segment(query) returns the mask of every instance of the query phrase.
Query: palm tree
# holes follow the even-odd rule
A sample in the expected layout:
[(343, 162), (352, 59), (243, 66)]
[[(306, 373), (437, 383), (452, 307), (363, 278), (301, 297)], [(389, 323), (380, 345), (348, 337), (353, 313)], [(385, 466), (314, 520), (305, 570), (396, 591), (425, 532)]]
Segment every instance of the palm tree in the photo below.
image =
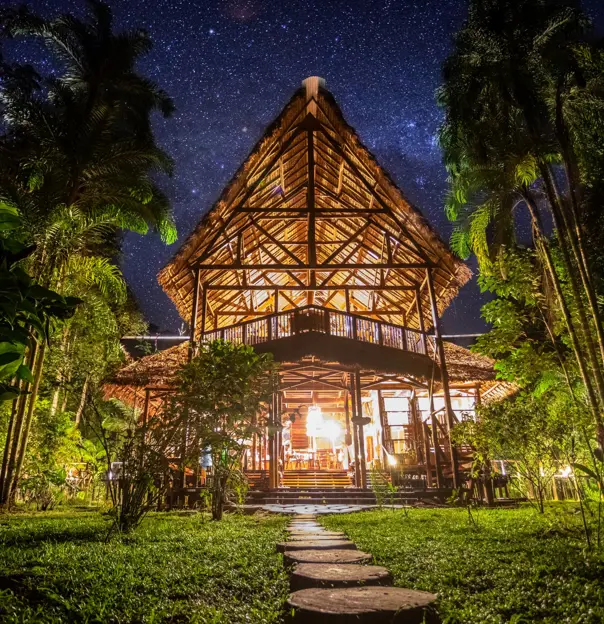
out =
[[(562, 314), (565, 319), (598, 428), (600, 443), (604, 445), (604, 336), (582, 227), (583, 205), (579, 176), (582, 172), (580, 128), (601, 129), (604, 118), (603, 99), (592, 60), (601, 53), (588, 42), (589, 24), (576, 2), (557, 0), (474, 0), (470, 5), (468, 20), (456, 38), (454, 51), (444, 66), (444, 83), (437, 96), (447, 115), (441, 131), (441, 141), (451, 181), (448, 212), (452, 220), (460, 220), (453, 241), (462, 252), (468, 252), (479, 243), (484, 258), (487, 228), (495, 222), (499, 231), (513, 224), (513, 212), (519, 205), (529, 211), (537, 245), (556, 291)], [(566, 301), (550, 255), (540, 216), (540, 206), (549, 211), (557, 232), (563, 266), (570, 285), (572, 302)], [(573, 324), (570, 308), (577, 312), (578, 323)], [(600, 106), (586, 106), (584, 102), (596, 100)], [(591, 73), (591, 83), (584, 77)]]
[[(0, 138), (0, 201), (18, 209), (23, 218), (28, 239), (36, 246), (28, 267), (32, 276), (46, 286), (62, 292), (68, 287), (70, 265), (77, 259), (105, 257), (115, 259), (119, 246), (118, 232), (125, 229), (145, 233), (152, 227), (166, 243), (174, 242), (176, 234), (169, 202), (156, 183), (157, 177), (172, 172), (172, 161), (155, 143), (150, 118), (155, 111), (167, 116), (173, 111), (172, 99), (136, 71), (136, 61), (151, 49), (151, 41), (142, 30), (114, 34), (111, 10), (103, 2), (90, 0), (88, 20), (80, 20), (68, 15), (51, 20), (39, 18), (26, 9), (6, 10), (0, 15), (0, 26), (5, 37), (39, 37), (63, 68), (60, 77), (41, 77), (33, 69), (0, 63), (0, 74), (4, 78), (0, 91), (0, 116), (6, 131)], [(24, 433), (14, 439), (9, 462), (9, 490), (13, 491), (19, 476), (15, 470), (27, 444), (27, 433), (43, 372), (46, 344), (41, 344), (29, 361), (35, 377), (28, 398), (20, 400), (16, 407), (16, 419)], [(6, 486), (0, 504), (6, 500)]]

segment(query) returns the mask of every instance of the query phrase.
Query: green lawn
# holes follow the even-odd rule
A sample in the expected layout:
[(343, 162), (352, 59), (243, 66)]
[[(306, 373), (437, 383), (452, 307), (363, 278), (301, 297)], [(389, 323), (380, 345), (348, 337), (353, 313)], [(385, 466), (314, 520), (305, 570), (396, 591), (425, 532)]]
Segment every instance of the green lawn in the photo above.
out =
[(360, 548), (374, 554), (376, 562), (389, 568), (393, 573), (397, 585), (439, 593), (439, 610), (446, 623), (519, 623), (530, 622), (600, 624), (604, 621), (604, 556), (585, 556), (579, 518), (574, 507), (560, 504), (549, 507), (545, 518), (529, 507), (501, 510), (482, 509), (474, 513), (479, 527), (471, 526), (465, 509), (411, 509), (406, 517), (403, 512), (386, 510), (325, 517), (322, 522), (330, 529), (345, 531)]
[(43, 514), (23, 514), (0, 517), (0, 623), (49, 622), (110, 622), (114, 623), (195, 622), (204, 623), (277, 622), (287, 593), (287, 578), (279, 555), (275, 555), (275, 543), (281, 539), (287, 519), (275, 516), (263, 518), (228, 516), (220, 523), (212, 523), (198, 515), (151, 514), (130, 537), (103, 542), (108, 524), (97, 512), (56, 512)]

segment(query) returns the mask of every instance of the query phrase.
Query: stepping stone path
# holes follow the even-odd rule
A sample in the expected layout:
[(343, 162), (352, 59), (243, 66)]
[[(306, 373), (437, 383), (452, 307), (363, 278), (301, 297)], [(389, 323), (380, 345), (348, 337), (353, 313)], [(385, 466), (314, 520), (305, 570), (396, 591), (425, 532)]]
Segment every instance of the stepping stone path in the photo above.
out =
[(391, 587), (392, 577), (386, 568), (380, 566), (366, 565), (373, 557), (369, 554), (356, 550), (354, 543), (346, 539), (344, 534), (325, 530), (316, 520), (315, 516), (306, 514), (295, 517), (288, 527), (290, 541), (277, 544), (277, 551), (284, 553), (284, 562), (290, 572), (290, 596), (287, 603), (294, 623), (335, 624), (354, 622), (360, 624), (438, 624), (440, 620), (434, 608), (435, 595), (427, 592)]

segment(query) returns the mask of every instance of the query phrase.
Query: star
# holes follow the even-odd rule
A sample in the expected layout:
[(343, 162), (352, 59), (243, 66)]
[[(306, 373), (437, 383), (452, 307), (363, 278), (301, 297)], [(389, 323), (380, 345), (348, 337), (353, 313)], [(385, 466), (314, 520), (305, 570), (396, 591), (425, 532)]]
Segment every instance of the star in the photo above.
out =
[[(433, 94), (440, 83), (442, 63), (452, 48), (452, 38), (463, 22), (466, 12), (466, 0), (425, 0), (418, 2), (383, 0), (348, 2), (260, 0), (207, 0), (201, 3), (178, 0), (132, 0), (111, 2), (116, 30), (145, 28), (155, 44), (151, 52), (140, 62), (139, 70), (174, 98), (177, 111), (170, 119), (153, 118), (158, 143), (175, 159), (174, 177), (160, 182), (172, 202), (180, 236), (178, 243), (168, 248), (155, 236), (125, 235), (122, 269), (148, 321), (175, 334), (183, 321), (156, 281), (157, 274), (210, 207), (261, 136), (265, 127), (276, 117), (306, 76), (322, 75), (348, 121), (412, 202), (447, 242), (452, 228), (444, 215), (443, 198), (446, 191), (446, 175), (437, 142), (437, 131), (442, 118)], [(481, 296), (474, 281), (466, 286), (443, 320), (446, 333), (471, 333), (485, 328), (480, 318)], [(82, 16), (86, 5), (79, 0), (27, 0), (33, 10), (47, 16), (69, 11)], [(44, 73), (57, 72), (39, 47), (15, 46), (12, 51)], [(599, 0), (585, 0), (582, 4), (595, 21), (601, 35), (604, 31), (604, 4)]]

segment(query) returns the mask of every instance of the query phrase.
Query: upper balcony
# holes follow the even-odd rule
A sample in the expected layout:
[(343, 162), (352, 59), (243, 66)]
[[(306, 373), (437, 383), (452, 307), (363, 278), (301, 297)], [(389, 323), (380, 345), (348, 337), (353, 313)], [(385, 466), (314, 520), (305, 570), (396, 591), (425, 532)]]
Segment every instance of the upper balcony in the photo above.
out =
[(422, 332), (357, 315), (314, 305), (272, 314), (253, 320), (207, 332), (201, 336), (201, 340), (223, 339), (235, 343), (247, 344), (262, 352), (272, 352), (277, 361), (295, 361), (305, 356), (315, 355), (323, 359), (349, 365), (357, 365), (378, 370), (425, 375), (433, 362), (428, 356), (426, 335)]

